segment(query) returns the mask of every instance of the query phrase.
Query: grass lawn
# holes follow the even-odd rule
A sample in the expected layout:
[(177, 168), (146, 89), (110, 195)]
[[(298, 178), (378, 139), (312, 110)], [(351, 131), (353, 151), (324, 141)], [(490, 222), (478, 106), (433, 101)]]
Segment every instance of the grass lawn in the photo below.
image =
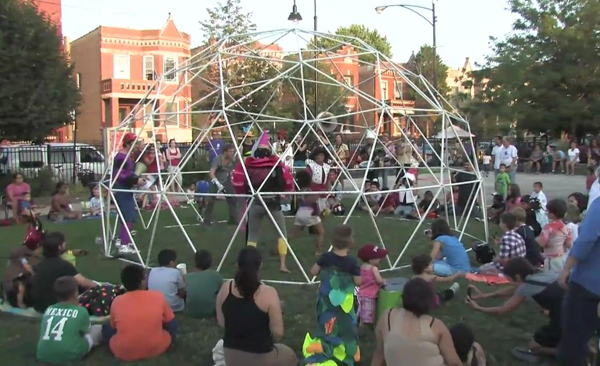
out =
[[(535, 304), (528, 303), (513, 314), (500, 318), (473, 311), (463, 303), (466, 292), (467, 281), (462, 280), (458, 298), (437, 309), (434, 314), (449, 326), (458, 322), (464, 322), (470, 325), (488, 355), (489, 365), (521, 365), (510, 357), (509, 351), (515, 346), (526, 345), (534, 330), (544, 319)], [(223, 333), (214, 321), (204, 321), (178, 316), (180, 324), (180, 336), (174, 349), (157, 359), (139, 363), (143, 365), (212, 365), (211, 350)], [(55, 225), (47, 223), (45, 229), (49, 231), (58, 230), (65, 233), (69, 247), (87, 249), (92, 254), (78, 259), (77, 267), (86, 277), (101, 281), (119, 282), (119, 270), (124, 264), (117, 260), (103, 258), (93, 239), (101, 233), (99, 220), (89, 220), (76, 223)], [(36, 365), (35, 353), (40, 321), (0, 313), (0, 351), (4, 365)], [(314, 327), (315, 286), (277, 285), (280, 297), (285, 301), (284, 317), (285, 327), (285, 336), (283, 341), (299, 353), (305, 333)], [(196, 221), (192, 209), (179, 209), (181, 222), (193, 224), (185, 228), (198, 249), (203, 248), (210, 250), (218, 263), (235, 228), (224, 224), (215, 224), (209, 231), (195, 225)], [(188, 264), (188, 270), (193, 267), (193, 255), (179, 228), (164, 228), (176, 224), (169, 211), (162, 211), (157, 232), (157, 239), (153, 253), (154, 259), (161, 248), (172, 248), (177, 250), (180, 261)], [(266, 223), (259, 249), (263, 253), (264, 265), (261, 274), (264, 279), (303, 280), (300, 271), (289, 255), (288, 262), (292, 275), (282, 275), (278, 273), (277, 258), (270, 256), (269, 251), (275, 247), (275, 235)], [(397, 257), (417, 223), (379, 217), (377, 221), (384, 240), (391, 252), (392, 262)], [(354, 227), (357, 247), (365, 243), (378, 241), (371, 220), (364, 214), (359, 214), (348, 222)], [(3, 243), (0, 247), (0, 257), (7, 258), (11, 249), (22, 241), (27, 228), (21, 227), (0, 228)], [(291, 243), (307, 271), (314, 262), (314, 238), (306, 234)], [(85, 365), (121, 364), (113, 358), (108, 348), (104, 346), (97, 349), (80, 364)], [(412, 256), (418, 253), (429, 253), (431, 246), (430, 241), (418, 233), (418, 239), (407, 250), (400, 264), (407, 264)], [(361, 349), (363, 357), (363, 365), (369, 365), (374, 345), (374, 336), (372, 331), (361, 332)], [(239, 235), (222, 272), (229, 278), (234, 272), (237, 252), (243, 245), (243, 235)], [(151, 235), (138, 224), (136, 241), (141, 242), (147, 241)], [(385, 272), (386, 277), (410, 276), (409, 269)], [(343, 219), (332, 217), (325, 220), (326, 230), (339, 223)], [(218, 203), (217, 208), (217, 218), (225, 218), (225, 203)], [(482, 227), (480, 223), (473, 222), (470, 233), (481, 234)], [(293, 221), (287, 218), (288, 231), (292, 229)], [(473, 240), (464, 239), (465, 245), (470, 246)], [(385, 269), (388, 263), (382, 262), (381, 268)]]

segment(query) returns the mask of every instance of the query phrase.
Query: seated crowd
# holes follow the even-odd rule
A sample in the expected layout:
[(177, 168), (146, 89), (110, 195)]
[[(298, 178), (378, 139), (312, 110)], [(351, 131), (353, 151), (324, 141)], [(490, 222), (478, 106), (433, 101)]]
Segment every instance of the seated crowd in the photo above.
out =
[[(585, 195), (575, 193), (566, 200), (557, 199), (547, 200), (542, 183), (536, 182), (530, 195), (521, 196), (519, 185), (508, 184), (505, 192), (496, 192), (487, 219), (500, 225), (500, 234), (492, 236), (499, 253), (490, 261), (475, 269), (463, 244), (453, 233), (447, 221), (442, 218), (434, 220), (426, 233), (432, 241), (430, 253), (414, 256), (411, 265), (413, 276), (403, 287), (401, 305), (377, 314), (380, 290), (388, 284), (377, 267), (388, 251), (373, 244), (364, 244), (357, 252), (362, 265), (349, 252), (354, 245), (353, 230), (348, 224), (334, 227), (331, 241), (332, 251), (321, 253), (323, 230), (315, 200), (303, 199), (295, 224), (299, 228), (316, 227), (318, 259), (310, 271), (330, 287), (342, 280), (329, 281), (332, 272), (340, 274), (358, 288), (356, 316), (351, 308), (338, 315), (338, 323), (346, 316), (352, 319), (341, 344), (358, 340), (357, 326), (375, 328), (376, 344), (371, 365), (424, 366), (486, 365), (485, 352), (468, 326), (461, 323), (450, 325), (432, 315), (433, 310), (456, 296), (459, 286), (457, 282), (439, 292), (436, 284), (452, 282), (473, 272), (507, 278), (509, 285), (487, 293), (470, 284), (466, 303), (476, 311), (502, 316), (515, 310), (529, 298), (544, 310), (549, 322), (535, 331), (529, 345), (512, 350), (513, 357), (533, 363), (545, 356), (555, 357), (561, 365), (586, 365), (588, 342), (598, 325), (597, 307), (600, 302), (600, 277), (594, 261), (600, 260), (597, 219), (600, 215), (600, 200), (589, 206), (588, 220), (582, 221), (582, 211), (588, 209)], [(178, 326), (175, 313), (202, 319), (214, 318), (224, 330), (222, 339), (213, 351), (227, 366), (294, 366), (300, 361), (291, 347), (280, 343), (284, 335), (282, 303), (275, 288), (260, 281), (261, 255), (254, 246), (246, 246), (238, 253), (237, 272), (232, 280), (225, 281), (212, 267), (212, 255), (204, 249), (194, 255), (195, 268), (190, 273), (178, 264), (177, 252), (165, 248), (158, 253), (158, 267), (148, 271), (141, 266), (127, 265), (121, 272), (122, 288), (91, 281), (79, 273), (63, 234), (51, 231), (38, 241), (27, 241), (12, 252), (3, 280), (4, 297), (12, 306), (22, 308), (32, 307), (43, 316), (36, 357), (41, 361), (60, 364), (82, 359), (96, 346), (106, 343), (115, 357), (126, 362), (154, 358), (166, 352), (177, 339)], [(399, 193), (400, 200), (392, 205), (386, 203), (388, 196), (365, 195), (365, 208), (418, 218), (428, 212), (440, 212), (440, 205), (430, 191), (425, 192), (421, 201), (415, 205), (417, 193), (412, 190), (416, 178), (407, 173), (401, 183), (408, 189)], [(328, 351), (322, 344), (320, 351), (309, 346), (302, 350), (306, 359)], [(492, 297), (508, 297), (503, 305), (487, 306), (482, 303)], [(57, 197), (56, 208), (66, 209), (64, 198)], [(111, 295), (98, 301), (92, 294), (105, 294), (108, 287)], [(379, 190), (378, 182), (372, 182), (367, 192)], [(360, 360), (360, 349), (351, 355), (352, 362)], [(318, 297), (333, 289), (320, 288)], [(65, 194), (63, 187), (57, 187), (57, 195)], [(67, 219), (69, 211), (58, 213)]]

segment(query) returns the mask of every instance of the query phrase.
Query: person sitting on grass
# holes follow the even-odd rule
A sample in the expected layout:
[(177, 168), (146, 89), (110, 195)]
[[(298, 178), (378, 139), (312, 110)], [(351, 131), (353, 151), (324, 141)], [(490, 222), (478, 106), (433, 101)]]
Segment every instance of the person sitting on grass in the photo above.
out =
[(78, 305), (78, 282), (73, 276), (64, 276), (57, 279), (53, 286), (54, 294), (58, 302), (48, 307), (42, 317), (40, 335), (37, 346), (37, 359), (43, 362), (55, 364), (64, 364), (83, 359), (91, 350), (95, 346), (101, 345), (102, 337), (102, 325), (91, 325), (88, 310)]
[(488, 220), (494, 223), (499, 224), (500, 220), (500, 217), (506, 210), (504, 198), (501, 194), (494, 194), (492, 204), (487, 210)]
[(417, 206), (418, 212), (414, 212), (410, 215), (415, 219), (419, 220), (418, 219), (425, 214), (430, 205), (432, 206), (426, 218), (438, 218), (440, 208), (440, 204), (438, 200), (434, 200), (434, 197), (432, 192), (428, 190), (424, 194), (422, 199)]
[(561, 199), (553, 199), (547, 203), (547, 215), (551, 222), (544, 227), (537, 241), (544, 250), (544, 270), (560, 272), (563, 268), (567, 257), (566, 252), (571, 248), (573, 241), (572, 234), (569, 228), (563, 220), (567, 210), (567, 203)]
[(403, 289), (401, 307), (389, 310), (382, 314), (379, 318), (376, 330), (376, 345), (371, 366), (393, 365), (398, 366), (463, 366), (457, 354), (449, 330), (442, 321), (429, 315), (432, 308), (433, 299), (434, 295), (429, 284), (421, 278), (415, 278), (407, 282)]
[[(375, 215), (379, 209), (379, 201), (383, 195), (379, 194), (374, 194), (364, 195), (365, 200), (361, 200), (360, 205), (359, 203), (359, 208), (364, 211), (369, 211), (369, 208)], [(365, 187), (365, 192), (380, 192), (380, 186), (378, 181), (379, 180), (375, 179), (369, 183)]]
[[(319, 198), (319, 195), (313, 194), (298, 196), (297, 205), (298, 203), (298, 209), (295, 216), (294, 229), (289, 238), (295, 238), (301, 233), (304, 228), (311, 230), (317, 235), (315, 255), (319, 255), (322, 254), (322, 249), (325, 232), (320, 216), (320, 211), (318, 202)], [(301, 192), (310, 192), (312, 191), (310, 187), (312, 178), (310, 173), (305, 169), (296, 172), (296, 181)]]
[(361, 270), (356, 259), (350, 256), (349, 253), (354, 244), (353, 233), (352, 226), (341, 224), (335, 227), (332, 234), (332, 242), (333, 250), (322, 254), (320, 257), (311, 269), (311, 273), (313, 276), (317, 276), (323, 268), (334, 269), (340, 272), (350, 274), (353, 278), (356, 286), (361, 286)]
[(463, 244), (452, 233), (447, 221), (444, 219), (437, 219), (432, 224), (429, 235), (433, 241), (433, 247), (430, 256), (433, 260), (433, 273), (439, 276), (446, 277), (451, 276), (457, 273), (469, 273), (471, 269), (469, 258)]
[(415, 210), (415, 203), (416, 199), (413, 188), (416, 184), (416, 178), (414, 174), (410, 173), (406, 173), (402, 179), (399, 188), (403, 190), (399, 192), (399, 201), (397, 207), (394, 214), (403, 217), (411, 215)]
[(81, 212), (73, 211), (71, 205), (71, 200), (68, 194), (68, 187), (67, 183), (63, 182), (59, 182), (56, 184), (56, 188), (52, 196), (51, 206), (49, 211), (48, 218), (52, 221), (60, 222), (66, 219), (74, 219), (76, 220), (81, 219), (82, 215)]
[(382, 277), (378, 269), (378, 263), (389, 253), (385, 248), (380, 248), (374, 244), (366, 244), (358, 251), (358, 256), (363, 262), (361, 269), (361, 285), (358, 293), (360, 325), (375, 325), (377, 306), (377, 299), (380, 287), (385, 285), (386, 281)]
[[(390, 193), (384, 193), (380, 199), (378, 203), (379, 212), (382, 214), (389, 214), (393, 215), (395, 211), (397, 204), (397, 195)], [(384, 187), (381, 191), (389, 191), (389, 187)]]
[(121, 272), (121, 281), (127, 292), (115, 298), (110, 308), (110, 323), (103, 325), (102, 333), (104, 341), (109, 343), (110, 349), (116, 358), (125, 362), (130, 362), (155, 358), (164, 353), (175, 340), (178, 326), (171, 309), (163, 294), (158, 291), (148, 290), (145, 269), (138, 265), (128, 265)]
[(450, 288), (436, 294), (435, 283), (438, 282), (453, 282), (458, 278), (465, 275), (465, 273), (455, 273), (454, 275), (446, 277), (441, 277), (437, 276), (433, 273), (432, 258), (426, 254), (421, 254), (413, 258), (411, 266), (414, 276), (411, 278), (420, 278), (428, 282), (431, 286), (434, 295), (432, 304), (434, 308), (438, 306), (442, 303), (451, 300), (460, 287), (458, 283), (453, 283)]
[[(490, 293), (484, 293), (473, 285), (469, 286), (474, 293), (471, 297), (467, 299), (467, 303), (475, 310), (500, 316), (514, 311), (523, 303), (525, 299), (530, 298), (545, 310), (549, 312), (549, 324), (541, 327), (535, 332), (528, 348), (516, 348), (513, 352), (514, 356), (521, 359), (530, 359), (532, 352), (536, 354), (554, 355), (561, 335), (561, 308), (565, 292), (559, 285), (557, 281), (558, 276), (557, 272), (538, 271), (524, 258), (510, 258), (503, 267), (504, 276), (510, 281), (510, 286)], [(490, 307), (481, 306), (474, 300), (492, 298), (495, 297), (510, 297), (503, 305)]]
[(515, 207), (512, 212), (515, 217), (517, 221), (517, 227), (515, 231), (518, 234), (522, 237), (525, 243), (526, 247), (526, 259), (535, 267), (540, 267), (544, 264), (544, 259), (541, 253), (539, 244), (537, 243), (535, 235), (531, 227), (526, 224), (527, 214), (525, 210), (521, 207)]
[(31, 203), (31, 196), (30, 192), (24, 192), (18, 202), (20, 214), (22, 218), (26, 219), (26, 222), (31, 222), (39, 217), (39, 212), (36, 210), (37, 206)]
[(95, 287), (97, 284), (78, 273), (77, 269), (70, 263), (61, 258), (61, 254), (66, 251), (66, 245), (65, 236), (59, 232), (49, 232), (44, 237), (42, 246), (44, 259), (36, 266), (32, 282), (33, 307), (37, 312), (42, 313), (51, 305), (58, 302), (53, 290), (54, 283), (57, 279), (64, 276), (73, 276), (77, 282), (80, 289), (85, 290)]
[(176, 268), (177, 260), (177, 252), (171, 249), (162, 249), (158, 255), (158, 263), (160, 267), (152, 269), (148, 276), (148, 289), (161, 292), (165, 297), (171, 308), (175, 312), (182, 312), (185, 308), (185, 303), (184, 299), (186, 295), (185, 286), (185, 281), (181, 272)]
[(239, 253), (237, 261), (237, 271), (233, 280), (228, 281), (223, 284), (217, 296), (216, 314), (219, 326), (225, 328), (223, 339), (223, 346), (226, 366), (296, 366), (298, 362), (297, 358), (293, 350), (285, 345), (277, 343), (284, 337), (284, 327), (280, 300), (277, 292), (273, 287), (262, 284), (259, 277), (259, 271), (262, 266), (262, 258), (258, 250), (252, 246), (246, 246)]
[(520, 187), (516, 184), (510, 184), (508, 188), (508, 192), (506, 200), (506, 212), (512, 212), (513, 208), (518, 206), (521, 202), (521, 198)]
[(99, 186), (95, 186), (92, 192), (93, 196), (90, 198), (89, 203), (89, 213), (93, 216), (97, 216), (101, 215), (102, 209), (102, 198), (100, 195), (100, 190)]
[(195, 262), (195, 270), (185, 276), (186, 292), (186, 314), (196, 318), (206, 319), (216, 317), (216, 297), (223, 283), (223, 277), (217, 272), (211, 269), (212, 261), (212, 257), (211, 253), (205, 250), (196, 251), (194, 258)]
[(548, 218), (545, 210), (541, 206), (541, 202), (536, 198), (530, 196), (530, 195), (526, 195), (522, 197), (520, 206), (525, 210), (526, 214), (526, 219), (525, 223), (532, 229), (536, 238), (541, 234), (542, 229), (548, 222)]
[(525, 242), (521, 236), (515, 231), (517, 228), (517, 220), (514, 214), (510, 213), (505, 213), (501, 216), (500, 223), (500, 229), (505, 232), (500, 240), (494, 238), (494, 240), (499, 246), (499, 254), (491, 263), (487, 263), (480, 267), (479, 272), (481, 274), (487, 274), (496, 275), (502, 272), (503, 266), (512, 258), (525, 257), (527, 252)]
[(33, 305), (32, 298), (32, 280), (34, 273), (34, 267), (40, 262), (41, 258), (40, 248), (41, 242), (36, 240), (26, 240), (24, 243), (13, 250), (10, 255), (8, 265), (4, 273), (2, 285), (3, 287), (3, 297), (11, 306), (24, 309)]
[(479, 343), (475, 342), (475, 337), (471, 329), (465, 323), (461, 323), (453, 325), (449, 330), (457, 353), (464, 366), (486, 366), (486, 357), (482, 347)]

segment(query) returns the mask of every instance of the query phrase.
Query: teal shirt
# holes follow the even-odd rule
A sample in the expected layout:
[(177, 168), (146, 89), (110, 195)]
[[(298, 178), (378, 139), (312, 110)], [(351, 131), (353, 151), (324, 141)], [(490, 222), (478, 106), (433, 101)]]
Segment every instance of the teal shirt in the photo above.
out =
[(211, 318), (216, 316), (216, 297), (223, 283), (223, 278), (219, 273), (213, 270), (208, 270), (200, 272), (191, 272), (186, 277), (186, 308), (185, 313), (193, 317), (200, 318)]
[(85, 334), (89, 332), (90, 326), (90, 320), (89, 315), (86, 309), (75, 304), (65, 303), (57, 303), (47, 308), (42, 318), (40, 335), (37, 348), (37, 358), (41, 361), (56, 364), (63, 364), (82, 359), (88, 352), (90, 347), (88, 342), (85, 338)]
[(504, 172), (505, 173), (499, 173), (496, 178), (496, 185), (495, 189), (497, 193), (503, 195), (505, 198), (507, 195), (508, 187), (511, 183), (511, 181), (510, 177), (508, 173)]

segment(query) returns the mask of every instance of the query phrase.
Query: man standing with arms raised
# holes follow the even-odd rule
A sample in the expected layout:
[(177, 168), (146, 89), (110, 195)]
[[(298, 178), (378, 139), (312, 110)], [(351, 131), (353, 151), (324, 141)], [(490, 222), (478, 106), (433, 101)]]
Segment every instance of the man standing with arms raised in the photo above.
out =
[(502, 140), (501, 160), (499, 164), (504, 164), (507, 168), (512, 184), (516, 184), (516, 175), (518, 163), (518, 152), (516, 146), (512, 145), (508, 136), (505, 136)]

